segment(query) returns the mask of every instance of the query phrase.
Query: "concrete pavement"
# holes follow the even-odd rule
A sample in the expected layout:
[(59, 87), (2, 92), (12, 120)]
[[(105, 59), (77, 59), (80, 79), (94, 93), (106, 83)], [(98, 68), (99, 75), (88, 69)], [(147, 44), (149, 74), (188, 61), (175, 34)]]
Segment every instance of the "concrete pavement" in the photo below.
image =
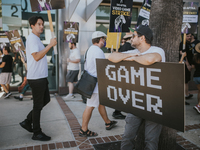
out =
[[(44, 133), (52, 137), (51, 141), (44, 142), (31, 140), (32, 134), (20, 127), (19, 122), (23, 121), (28, 113), (32, 107), (32, 100), (30, 100), (31, 96), (29, 95), (25, 96), (24, 100), (20, 101), (16, 100), (13, 96), (18, 94), (14, 93), (9, 99), (0, 98), (0, 150), (5, 150), (9, 149), (16, 150), (47, 150), (51, 149), (72, 150), (80, 150), (84, 149), (91, 150), (95, 148), (91, 145), (102, 143), (107, 143), (111, 142), (120, 141), (124, 130), (125, 120), (118, 120), (117, 119), (118, 123), (116, 127), (109, 131), (105, 130), (105, 126), (104, 122), (100, 116), (97, 109), (94, 110), (92, 117), (89, 124), (89, 129), (98, 133), (98, 137), (92, 138), (83, 138), (78, 136), (78, 134), (82, 120), (82, 115), (86, 105), (82, 101), (81, 96), (77, 93), (75, 99), (67, 100), (61, 96), (51, 95), (51, 102), (42, 110), (41, 121), (41, 125)], [(179, 132), (177, 134), (177, 142), (183, 147), (190, 149), (200, 149), (200, 115), (192, 108), (197, 102), (197, 94), (194, 94), (194, 96), (191, 100), (187, 100), (191, 105), (186, 105), (186, 129), (185, 133)], [(110, 119), (113, 120), (112, 115), (113, 109), (107, 107), (107, 112)], [(0, 97), (2, 94), (0, 92)]]

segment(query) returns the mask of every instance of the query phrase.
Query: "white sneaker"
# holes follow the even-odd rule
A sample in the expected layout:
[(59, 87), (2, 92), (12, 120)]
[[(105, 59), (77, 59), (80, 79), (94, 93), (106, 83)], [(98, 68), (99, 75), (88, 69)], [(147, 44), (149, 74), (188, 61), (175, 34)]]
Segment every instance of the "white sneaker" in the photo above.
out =
[(70, 94), (69, 94), (64, 97), (62, 98), (67, 99), (71, 99), (75, 98), (75, 96)]

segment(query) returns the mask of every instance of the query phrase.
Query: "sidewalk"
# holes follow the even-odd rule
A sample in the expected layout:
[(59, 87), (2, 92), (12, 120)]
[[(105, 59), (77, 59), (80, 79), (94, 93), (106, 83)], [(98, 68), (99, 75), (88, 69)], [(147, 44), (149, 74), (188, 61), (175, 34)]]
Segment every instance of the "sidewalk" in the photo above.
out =
[[(83, 103), (80, 95), (76, 94), (76, 98), (72, 100), (65, 100), (64, 97), (51, 95), (51, 102), (42, 110), (41, 121), (41, 125), (43, 132), (52, 137), (52, 140), (47, 142), (35, 141), (31, 139), (32, 134), (20, 127), (19, 122), (23, 121), (28, 113), (32, 107), (32, 100), (30, 100), (31, 96), (25, 96), (24, 100), (20, 101), (16, 100), (13, 96), (18, 94), (14, 92), (11, 97), (7, 99), (0, 98), (0, 150), (48, 150), (52, 149), (69, 150), (94, 150), (93, 144), (107, 143), (120, 141), (124, 130), (125, 120), (118, 120), (117, 119), (118, 123), (116, 127), (109, 131), (105, 130), (105, 126), (104, 122), (100, 116), (97, 109), (94, 110), (91, 120), (89, 124), (89, 130), (96, 131), (99, 135), (94, 138), (90, 138), (80, 137), (78, 134), (82, 120), (82, 115), (85, 108), (85, 104)], [(194, 94), (194, 97), (188, 101), (191, 105), (186, 105), (186, 129), (185, 133), (179, 132), (177, 134), (177, 143), (186, 149), (193, 149), (200, 150), (200, 116), (192, 107), (196, 104), (197, 100), (197, 94)], [(112, 115), (113, 109), (107, 107), (107, 112), (110, 119), (113, 120)], [(0, 93), (1, 98), (2, 93)]]

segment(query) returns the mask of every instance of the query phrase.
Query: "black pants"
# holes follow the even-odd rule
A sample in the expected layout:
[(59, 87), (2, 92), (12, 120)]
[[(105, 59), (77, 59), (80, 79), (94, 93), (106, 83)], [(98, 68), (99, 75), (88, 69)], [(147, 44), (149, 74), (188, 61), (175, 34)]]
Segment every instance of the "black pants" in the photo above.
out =
[(44, 106), (48, 103), (50, 102), (50, 97), (49, 93), (48, 82), (47, 78), (41, 78), (43, 79), (29, 80), (28, 81), (28, 82), (32, 90), (33, 100), (33, 107), (32, 111), (30, 111), (28, 115), (26, 120), (33, 124), (33, 133), (36, 134), (40, 133), (41, 131), (40, 125), (40, 121), (41, 111)]

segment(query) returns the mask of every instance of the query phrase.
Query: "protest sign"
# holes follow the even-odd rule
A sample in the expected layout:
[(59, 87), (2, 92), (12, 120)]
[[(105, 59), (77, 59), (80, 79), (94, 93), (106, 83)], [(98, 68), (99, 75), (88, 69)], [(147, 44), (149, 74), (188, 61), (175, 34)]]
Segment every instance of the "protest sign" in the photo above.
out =
[(192, 33), (197, 34), (197, 30), (198, 16), (198, 10), (199, 2), (186, 2), (184, 3), (183, 12), (183, 17), (182, 30), (181, 28), (182, 33)]
[(71, 41), (78, 43), (79, 26), (79, 23), (77, 22), (69, 22), (65, 21), (64, 24), (64, 29), (63, 40), (67, 42), (73, 42)]
[(111, 1), (110, 16), (110, 21), (109, 32), (129, 32), (129, 28), (131, 24), (132, 10), (133, 1), (131, 0), (113, 0)]
[(174, 63), (163, 63), (159, 62), (152, 65), (142, 65), (136, 62), (131, 61), (124, 61), (117, 63), (113, 63), (105, 59), (97, 59), (97, 76), (98, 80), (99, 96), (100, 104), (119, 110), (129, 113), (131, 113), (137, 116), (175, 129), (180, 131), (184, 131), (184, 68), (184, 64)]
[(46, 10), (59, 9), (65, 8), (65, 5), (64, 0), (30, 0), (31, 6), (32, 11), (42, 11)]
[(10, 42), (13, 52), (20, 52), (18, 51), (23, 50), (24, 52), (25, 48), (23, 42), (19, 33), (18, 30), (11, 30), (13, 31), (5, 32), (5, 33), (7, 36)]
[(9, 46), (9, 42), (10, 43), (8, 38), (5, 32), (7, 31), (0, 31), (0, 49), (3, 49), (4, 46)]
[(119, 49), (120, 45), (121, 37), (121, 33), (119, 34), (119, 38), (117, 42), (117, 40), (118, 34), (117, 36), (118, 33), (113, 32), (109, 32), (109, 30), (107, 30), (107, 35), (106, 44), (106, 48), (110, 48), (117, 49), (117, 46)]
[(141, 8), (139, 14), (137, 24), (138, 27), (140, 24), (145, 25), (149, 25), (149, 19), (150, 15), (151, 3), (153, 1), (149, 0), (144, 0)]

